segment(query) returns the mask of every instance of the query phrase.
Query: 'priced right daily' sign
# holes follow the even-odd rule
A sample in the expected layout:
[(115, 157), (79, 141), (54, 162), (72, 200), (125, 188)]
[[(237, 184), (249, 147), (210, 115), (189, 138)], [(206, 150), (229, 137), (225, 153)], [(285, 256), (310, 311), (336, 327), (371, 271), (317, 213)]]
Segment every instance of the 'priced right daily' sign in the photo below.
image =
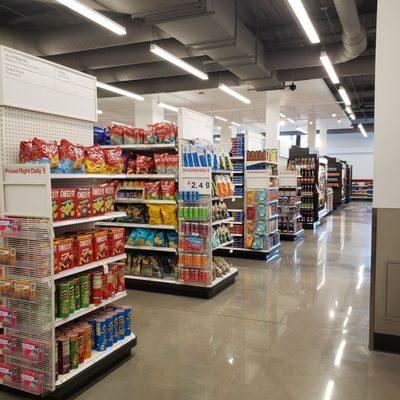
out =
[(181, 185), (180, 190), (183, 191), (198, 192), (202, 195), (211, 195), (211, 168), (195, 167), (191, 168), (183, 167), (182, 170)]

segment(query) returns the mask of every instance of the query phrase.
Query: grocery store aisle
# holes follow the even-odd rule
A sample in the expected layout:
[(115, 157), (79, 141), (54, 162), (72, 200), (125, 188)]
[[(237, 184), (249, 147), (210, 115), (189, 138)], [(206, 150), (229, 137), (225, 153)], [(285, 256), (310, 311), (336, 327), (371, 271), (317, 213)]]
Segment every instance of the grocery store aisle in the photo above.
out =
[(135, 308), (135, 326), (139, 343), (134, 356), (77, 397), (78, 400), (133, 399), (181, 400), (198, 399), (293, 399), (300, 400), (321, 399), (325, 400), (398, 399), (400, 391), (400, 356), (368, 352), (368, 333), (371, 205), (355, 203), (347, 206), (326, 219), (316, 232), (307, 231), (301, 243), (283, 242), (281, 258), (268, 263), (250, 260), (230, 259), (240, 270), (236, 283), (211, 301), (136, 291), (130, 291), (128, 299)]

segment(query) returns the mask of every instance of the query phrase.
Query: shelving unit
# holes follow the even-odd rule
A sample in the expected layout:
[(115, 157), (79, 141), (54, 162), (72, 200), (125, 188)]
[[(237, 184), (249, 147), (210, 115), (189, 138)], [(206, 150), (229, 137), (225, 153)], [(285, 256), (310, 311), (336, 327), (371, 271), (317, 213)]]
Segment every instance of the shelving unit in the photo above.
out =
[[(229, 255), (231, 257), (235, 257), (263, 259), (268, 260), (278, 255), (280, 246), (279, 238), (277, 205), (278, 201), (278, 185), (277, 154), (275, 150), (267, 150), (258, 152), (261, 160), (254, 160), (254, 156), (252, 152), (246, 154), (247, 144), (246, 135), (241, 134), (232, 140), (232, 144), (231, 159), (234, 164), (234, 184), (243, 185), (244, 191), (244, 196), (235, 196), (235, 202), (228, 202), (228, 211), (233, 215), (239, 216), (240, 220), (233, 221), (231, 230), (233, 234), (234, 242), (232, 247), (217, 250), (217, 254)], [(248, 191), (258, 189), (267, 191), (267, 198), (264, 203), (267, 210), (267, 215), (265, 220), (266, 228), (265, 238), (263, 248), (259, 249), (248, 247), (246, 244), (246, 239), (249, 235), (247, 220)]]
[[(0, 189), (2, 193), (0, 207), (2, 221), (15, 225), (17, 229), (3, 231), (0, 235), (3, 245), (16, 249), (16, 262), (2, 267), (4, 277), (29, 284), (32, 297), (26, 298), (7, 297), (3, 292), (0, 296), (2, 304), (14, 312), (16, 323), (2, 324), (5, 335), (16, 338), (19, 347), (24, 339), (33, 341), (43, 349), (43, 360), (30, 360), (20, 357), (18, 352), (14, 354), (3, 354), (5, 362), (17, 368), (18, 376), (14, 381), (3, 380), (1, 389), (7, 387), (18, 391), (19, 397), (23, 391), (41, 397), (48, 395), (64, 399), (77, 389), (81, 389), (94, 378), (115, 367), (118, 362), (129, 355), (136, 344), (136, 337), (134, 333), (112, 346), (105, 352), (95, 353), (71, 373), (56, 377), (58, 359), (56, 351), (56, 328), (82, 315), (89, 315), (93, 310), (125, 297), (125, 292), (118, 293), (96, 306), (91, 305), (62, 320), (55, 317), (55, 300), (56, 286), (65, 279), (98, 268), (108, 268), (108, 264), (125, 259), (126, 253), (66, 270), (54, 274), (54, 239), (58, 234), (93, 229), (96, 222), (126, 215), (112, 212), (92, 217), (53, 221), (51, 190), (56, 187), (86, 187), (112, 179), (117, 176), (102, 174), (50, 174), (49, 164), (18, 164), (20, 142), (39, 137), (47, 142), (65, 139), (72, 143), (87, 146), (93, 145), (93, 123), (96, 119), (96, 78), (12, 49), (0, 47), (0, 78), (3, 90), (0, 97), (0, 136), (1, 148)], [(15, 75), (5, 74), (4, 59), (21, 78), (15, 79)], [(38, 375), (23, 382), (22, 370), (29, 370)], [(47, 85), (37, 85), (29, 68)], [(60, 76), (69, 76), (66, 81)], [(21, 59), (25, 65), (21, 69)], [(61, 84), (64, 90), (58, 90)]]
[(279, 204), (278, 208), (279, 212), (279, 231), (281, 240), (292, 241), (300, 239), (304, 233), (304, 229), (302, 228), (300, 208), (301, 200), (301, 187), (298, 186), (298, 181), (301, 177), (296, 170), (294, 171), (287, 171), (279, 175), (280, 188), (279, 189)]
[(327, 159), (311, 152), (309, 148), (301, 148), (296, 146), (292, 146), (289, 151), (289, 166), (300, 169), (301, 178), (299, 178), (301, 186), (301, 198), (302, 202), (300, 207), (302, 218), (301, 222), (304, 229), (315, 229), (320, 223), (320, 219), (329, 214), (327, 207)]
[(373, 199), (373, 179), (353, 179), (352, 181), (352, 185), (351, 200), (358, 201), (372, 201)]
[(345, 162), (333, 157), (326, 157), (328, 160), (328, 177), (327, 182), (328, 186), (332, 188), (333, 192), (333, 208), (336, 209), (346, 202), (347, 173), (347, 168)]

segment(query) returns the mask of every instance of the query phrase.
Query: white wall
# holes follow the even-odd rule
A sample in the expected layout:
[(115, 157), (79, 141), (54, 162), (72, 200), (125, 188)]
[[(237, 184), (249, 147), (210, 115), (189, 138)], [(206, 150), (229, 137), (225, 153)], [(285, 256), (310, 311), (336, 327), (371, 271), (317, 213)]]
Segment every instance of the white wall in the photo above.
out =
[(353, 166), (353, 179), (373, 179), (374, 149), (374, 133), (369, 133), (367, 138), (365, 138), (360, 134), (355, 134), (328, 134), (327, 155), (338, 158), (342, 160), (347, 161)]

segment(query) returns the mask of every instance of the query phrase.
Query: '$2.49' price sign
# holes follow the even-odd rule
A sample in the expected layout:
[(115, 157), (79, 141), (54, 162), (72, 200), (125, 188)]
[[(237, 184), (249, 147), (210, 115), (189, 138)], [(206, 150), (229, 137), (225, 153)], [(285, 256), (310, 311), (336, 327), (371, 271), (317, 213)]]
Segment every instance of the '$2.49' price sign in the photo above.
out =
[(202, 195), (211, 195), (211, 173), (210, 168), (182, 168), (182, 180), (181, 182), (182, 188), (179, 189), (182, 191), (198, 192)]

